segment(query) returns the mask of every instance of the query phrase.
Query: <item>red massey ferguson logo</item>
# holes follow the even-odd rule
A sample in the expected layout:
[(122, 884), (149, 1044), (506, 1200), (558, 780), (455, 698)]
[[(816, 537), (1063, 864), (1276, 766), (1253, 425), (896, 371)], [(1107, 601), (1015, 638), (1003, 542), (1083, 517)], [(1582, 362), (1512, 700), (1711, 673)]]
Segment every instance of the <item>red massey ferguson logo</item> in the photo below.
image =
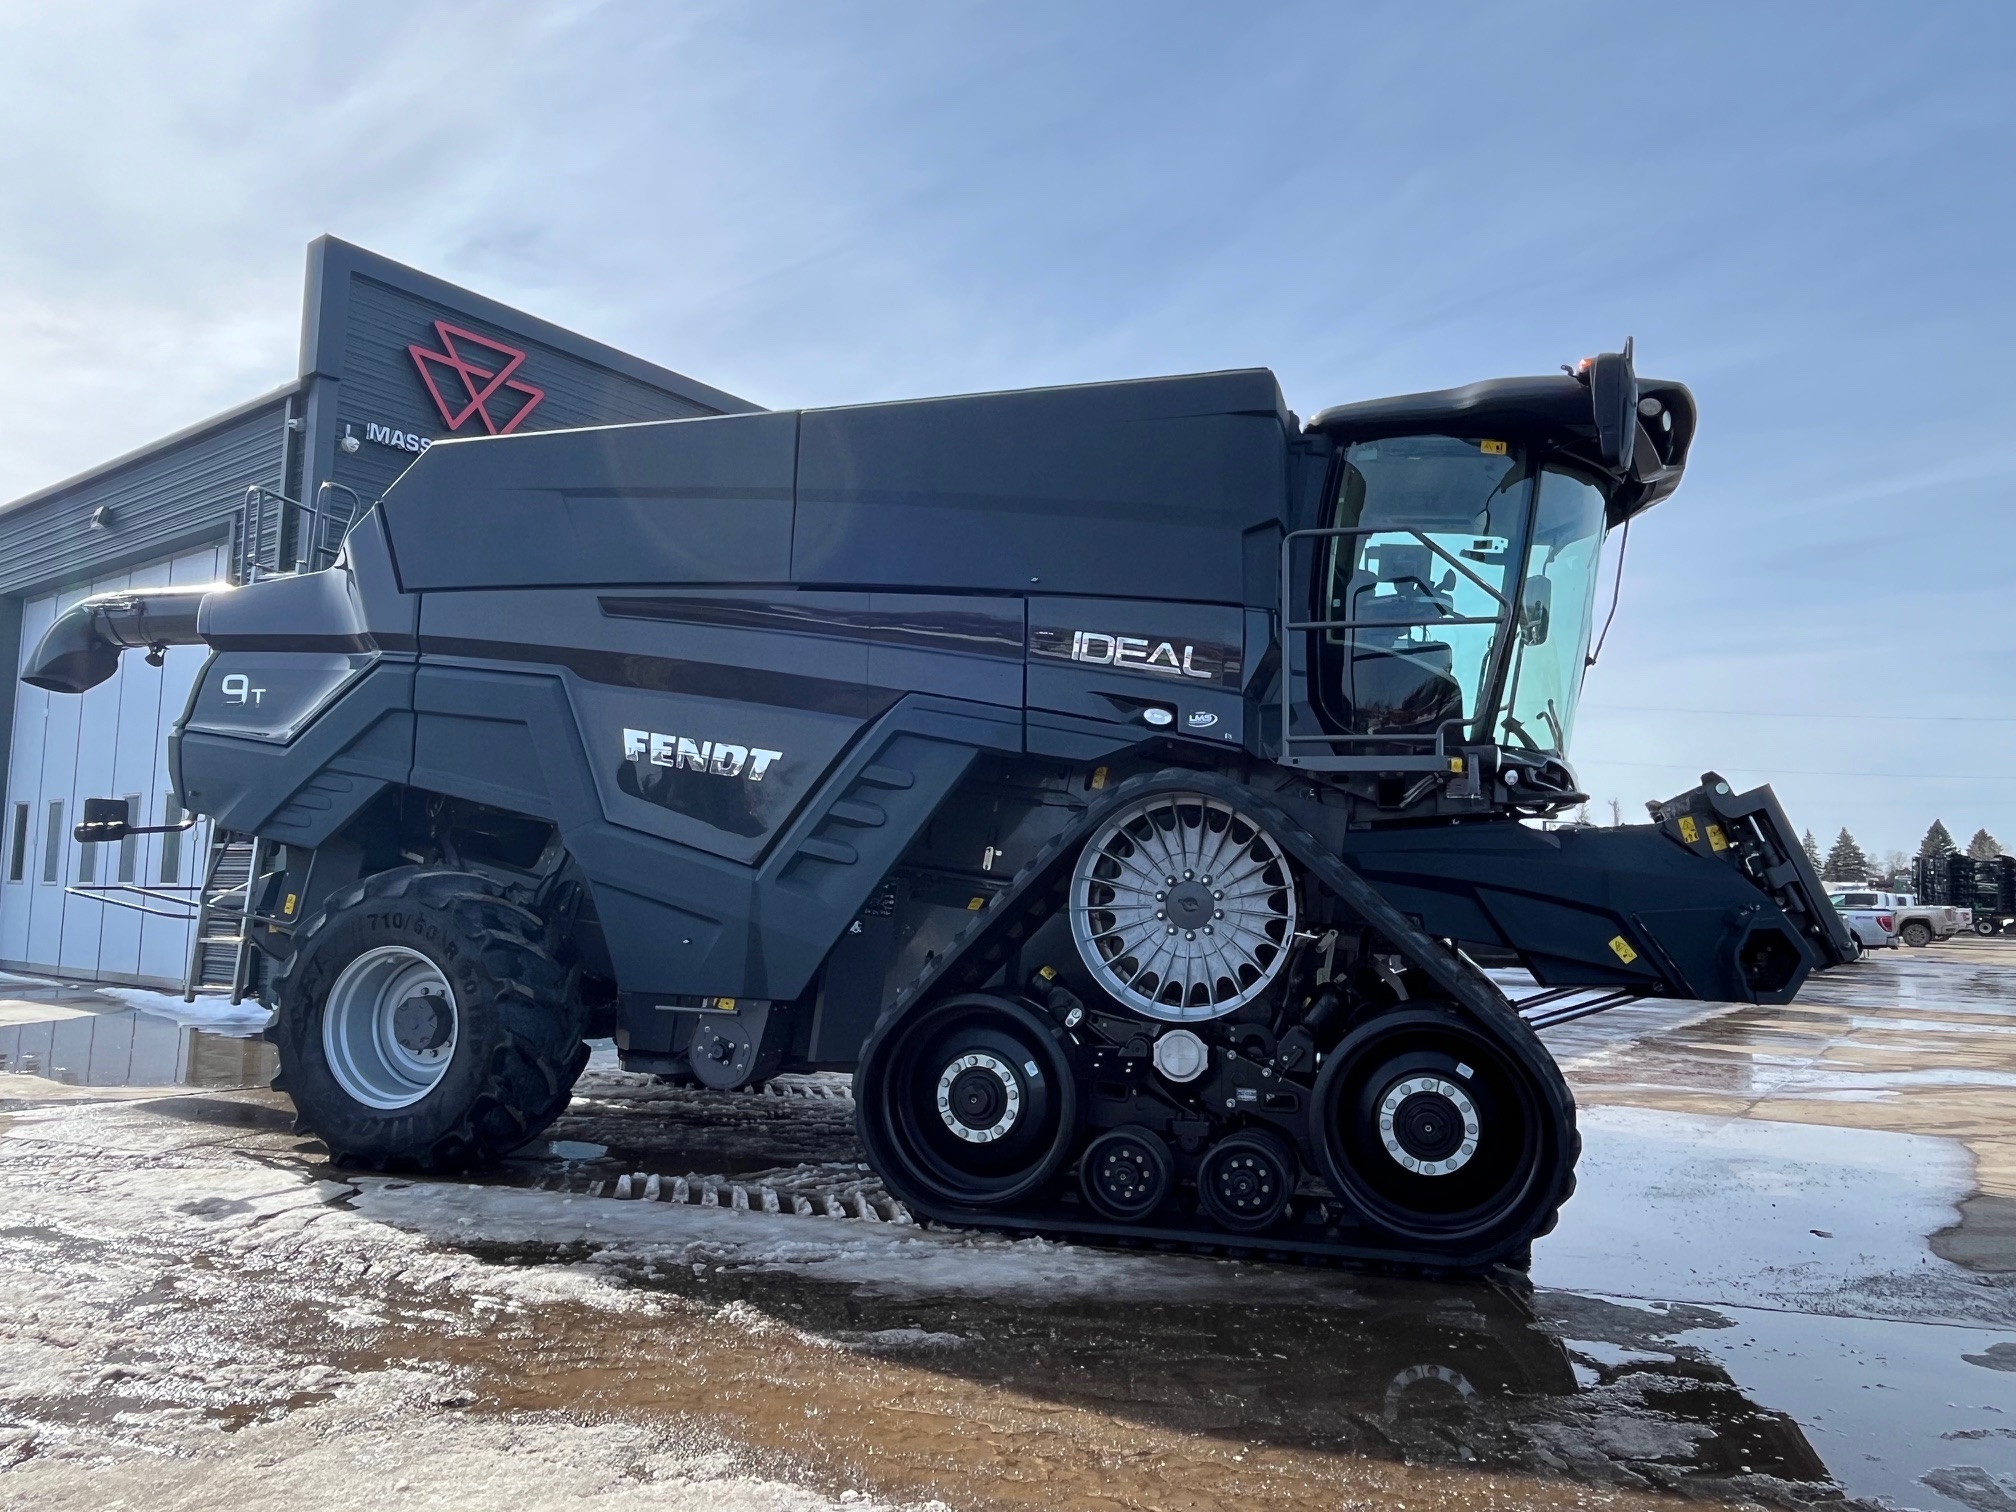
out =
[[(416, 343), (408, 347), (424, 385), (437, 406), (449, 433), (457, 432), (472, 416), (479, 417), (488, 435), (508, 434), (518, 428), (544, 398), (544, 391), (513, 376), (526, 360), (525, 352), (438, 319), (433, 323), (440, 346), (438, 351)], [(446, 394), (438, 379), (450, 377), (460, 383), (448, 382)], [(493, 399), (500, 413), (492, 413)]]

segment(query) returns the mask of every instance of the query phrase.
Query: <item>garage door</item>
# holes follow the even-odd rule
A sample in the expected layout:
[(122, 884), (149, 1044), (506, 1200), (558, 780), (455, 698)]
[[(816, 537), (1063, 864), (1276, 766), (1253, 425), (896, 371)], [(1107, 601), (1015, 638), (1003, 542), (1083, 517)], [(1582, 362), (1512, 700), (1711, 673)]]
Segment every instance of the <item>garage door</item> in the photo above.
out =
[[(87, 797), (129, 797), (135, 817), (156, 825), (181, 817), (166, 775), (165, 740), (208, 653), (203, 647), (172, 647), (158, 670), (137, 655), (123, 656), (118, 675), (82, 696), (52, 695), (17, 682), (0, 864), (0, 964), (13, 969), (98, 980), (179, 987), (187, 964), (192, 925), (180, 920), (152, 916), (66, 890), (80, 884), (189, 885), (197, 882), (208, 824), (182, 834), (131, 837), (118, 844), (79, 844), (69, 835)], [(218, 581), (222, 565), (219, 549), (210, 548), (96, 581), (74, 591), (30, 601), (23, 616), (22, 655), (28, 657), (58, 613), (91, 594), (127, 588), (178, 586)]]

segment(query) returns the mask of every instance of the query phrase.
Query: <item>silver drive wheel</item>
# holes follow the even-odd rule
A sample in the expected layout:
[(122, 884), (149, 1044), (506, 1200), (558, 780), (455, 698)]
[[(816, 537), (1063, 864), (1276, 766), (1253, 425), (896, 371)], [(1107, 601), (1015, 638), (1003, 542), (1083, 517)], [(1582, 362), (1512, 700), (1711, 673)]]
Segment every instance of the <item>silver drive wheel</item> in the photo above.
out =
[(323, 1048), (331, 1073), (344, 1092), (361, 1104), (379, 1110), (395, 1110), (416, 1104), (439, 1084), (452, 1059), (458, 1038), (459, 1018), (454, 992), (444, 974), (429, 957), (409, 947), (393, 945), (363, 952), (345, 966), (327, 994), (322, 1013)]
[(1100, 828), (1081, 852), (1072, 879), (1070, 919), (1082, 961), (1111, 997), (1150, 1018), (1173, 1022), (1212, 1020), (1247, 1003), (1272, 983), (1285, 964), (1296, 921), (1295, 887), (1286, 856), (1260, 825), (1220, 799), (1176, 792), (1154, 796), (1124, 810)]

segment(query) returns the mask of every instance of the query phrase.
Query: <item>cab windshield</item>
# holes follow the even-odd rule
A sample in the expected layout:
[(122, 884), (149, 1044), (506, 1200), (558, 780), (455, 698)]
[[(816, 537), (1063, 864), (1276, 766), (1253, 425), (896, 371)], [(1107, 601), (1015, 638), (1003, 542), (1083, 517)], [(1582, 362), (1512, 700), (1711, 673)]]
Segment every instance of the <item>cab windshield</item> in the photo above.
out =
[(1309, 624), (1313, 651), (1310, 695), (1326, 727), (1354, 742), (1359, 754), (1488, 740), (1524, 750), (1562, 752), (1567, 744), (1587, 652), (1604, 522), (1604, 496), (1595, 485), (1503, 441), (1422, 435), (1358, 443), (1347, 448), (1321, 543), (1324, 554), (1316, 612)]
[(1604, 495), (1594, 484), (1574, 474), (1548, 466), (1541, 472), (1532, 542), (1517, 607), (1515, 636), (1499, 743), (1515, 748), (1560, 754), (1566, 752), (1589, 650), (1604, 527)]

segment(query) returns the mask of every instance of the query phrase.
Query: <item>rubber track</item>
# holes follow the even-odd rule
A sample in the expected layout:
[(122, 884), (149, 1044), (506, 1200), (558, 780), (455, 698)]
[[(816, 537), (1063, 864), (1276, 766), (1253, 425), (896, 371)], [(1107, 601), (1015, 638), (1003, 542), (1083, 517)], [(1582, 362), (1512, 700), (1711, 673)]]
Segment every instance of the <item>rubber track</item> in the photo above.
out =
[(297, 937), (297, 949), (274, 973), (268, 989), (277, 1018), (264, 1035), (284, 1057), (273, 1087), (285, 1091), (287, 1045), (281, 1024), (289, 977), (314, 935), (335, 914), (363, 904), (410, 900), (450, 913), (464, 939), (476, 943), (485, 972), (501, 989), (493, 1003), (501, 1033), (479, 1089), (454, 1127), (400, 1161), (364, 1156), (343, 1147), (341, 1138), (298, 1119), (297, 1131), (323, 1137), (337, 1165), (368, 1164), (381, 1170), (395, 1163), (428, 1172), (457, 1171), (494, 1162), (542, 1131), (566, 1108), (590, 1053), (582, 1038), (584, 1019), (571, 975), (544, 944), (545, 924), (537, 914), (507, 899), (486, 879), (461, 871), (415, 867), (379, 873), (336, 891)]
[[(1111, 1223), (1048, 1212), (1023, 1216), (1011, 1211), (972, 1212), (921, 1200), (897, 1178), (878, 1172), (915, 1214), (949, 1224), (1090, 1240), (1102, 1244), (1392, 1264), (1419, 1271), (1481, 1270), (1500, 1263), (1522, 1264), (1530, 1241), (1554, 1230), (1561, 1205), (1573, 1194), (1581, 1144), (1573, 1095), (1551, 1054), (1496, 986), (1412, 923), (1340, 858), (1326, 853), (1312, 834), (1262, 793), (1212, 774), (1166, 769), (1128, 779), (1088, 809), (1079, 823), (1052, 839), (954, 940), (944, 953), (899, 992), (864, 1045), (856, 1075), (857, 1135), (871, 1153), (879, 1144), (869, 1130), (874, 1055), (911, 1006), (942, 993), (981, 991), (1021, 944), (1068, 901), (1070, 865), (1078, 846), (1109, 814), (1148, 795), (1164, 792), (1194, 792), (1221, 799), (1260, 821), (1293, 858), (1433, 981), (1524, 1069), (1558, 1131), (1551, 1196), (1542, 1196), (1529, 1230), (1518, 1242), (1478, 1253), (1455, 1254), (1391, 1245), (1309, 1240), (1282, 1235), (1249, 1236)], [(861, 1084), (864, 1072), (871, 1078), (867, 1096)]]

